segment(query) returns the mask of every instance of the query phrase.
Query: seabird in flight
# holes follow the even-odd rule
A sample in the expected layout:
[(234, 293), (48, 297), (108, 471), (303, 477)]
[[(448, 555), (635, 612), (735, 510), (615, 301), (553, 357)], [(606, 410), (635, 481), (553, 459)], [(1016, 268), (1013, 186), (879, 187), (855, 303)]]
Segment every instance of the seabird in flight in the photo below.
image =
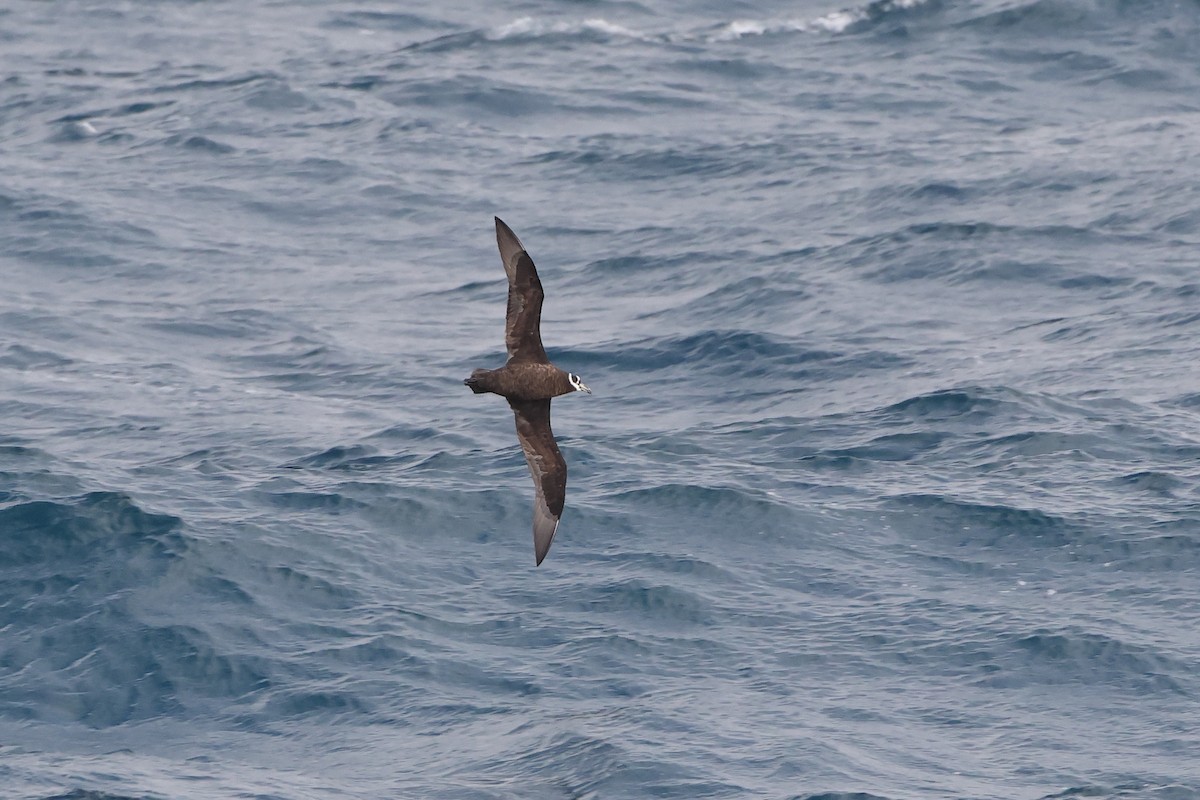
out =
[(477, 369), (463, 382), (476, 393), (490, 392), (506, 397), (514, 413), (517, 434), (535, 484), (533, 527), (536, 563), (540, 566), (550, 547), (564, 506), (567, 468), (550, 426), (550, 398), (574, 392), (592, 393), (578, 375), (561, 370), (550, 362), (541, 342), (540, 325), (543, 291), (534, 263), (513, 231), (497, 217), (495, 221), (498, 247), (509, 280), (506, 331), (507, 363), (496, 370)]

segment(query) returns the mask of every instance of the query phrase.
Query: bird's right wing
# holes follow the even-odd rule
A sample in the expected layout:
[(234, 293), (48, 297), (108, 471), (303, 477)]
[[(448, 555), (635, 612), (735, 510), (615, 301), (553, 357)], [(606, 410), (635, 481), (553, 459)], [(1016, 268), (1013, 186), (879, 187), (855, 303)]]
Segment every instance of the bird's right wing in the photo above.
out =
[(498, 247), (509, 282), (506, 322), (506, 345), (510, 361), (550, 363), (540, 337), (540, 319), (544, 294), (534, 263), (513, 231), (498, 216), (495, 220)]
[(550, 423), (550, 400), (517, 400), (509, 398), (514, 413), (518, 438), (525, 455), (535, 486), (535, 495), (533, 529), (536, 564), (540, 565), (549, 550), (564, 507), (567, 467), (554, 438)]

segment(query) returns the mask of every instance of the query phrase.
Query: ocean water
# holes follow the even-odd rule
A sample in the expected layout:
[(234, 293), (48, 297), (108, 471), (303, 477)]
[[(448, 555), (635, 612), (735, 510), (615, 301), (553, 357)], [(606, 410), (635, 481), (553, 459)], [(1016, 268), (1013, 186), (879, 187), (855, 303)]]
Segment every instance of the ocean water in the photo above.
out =
[[(442, 798), (765, 798), (831, 800), (1108, 798), (1182, 800), (1200, 796), (1200, 4), (1194, 0), (634, 0), (400, 3), (13, 0), (0, 13), (0, 798), (43, 800)], [(596, 392), (555, 401), (554, 425), (570, 469), (566, 512), (546, 563), (533, 567), (530, 480), (505, 402), (461, 385), (472, 368), (502, 364), (505, 286), (491, 216), (514, 227), (537, 262), (546, 293), (542, 332), (551, 356)]]

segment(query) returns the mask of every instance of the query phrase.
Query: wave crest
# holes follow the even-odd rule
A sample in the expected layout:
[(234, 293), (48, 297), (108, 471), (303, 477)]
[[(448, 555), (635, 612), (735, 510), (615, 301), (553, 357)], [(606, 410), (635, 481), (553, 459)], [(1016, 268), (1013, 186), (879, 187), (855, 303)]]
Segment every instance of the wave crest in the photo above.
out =
[(550, 35), (565, 36), (577, 36), (582, 35), (643, 40), (651, 38), (637, 31), (601, 18), (590, 18), (580, 21), (548, 21), (526, 16), (490, 30), (485, 34), (487, 38), (494, 41), (518, 38), (537, 38)]

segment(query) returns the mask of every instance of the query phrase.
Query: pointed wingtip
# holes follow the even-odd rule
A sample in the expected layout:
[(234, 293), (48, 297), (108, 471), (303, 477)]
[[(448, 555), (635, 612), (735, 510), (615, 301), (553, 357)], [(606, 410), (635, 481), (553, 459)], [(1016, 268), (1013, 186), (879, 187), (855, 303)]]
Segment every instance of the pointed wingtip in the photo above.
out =
[(559, 523), (558, 519), (547, 515), (535, 514), (534, 534), (535, 554), (535, 566), (540, 566), (548, 553)]
[(535, 536), (535, 566), (540, 566), (546, 557), (550, 548), (550, 544), (553, 537), (553, 533), (543, 541), (539, 541)]
[(519, 257), (525, 250), (524, 246), (514, 232), (499, 217), (495, 217), (495, 222), (497, 242), (502, 260), (511, 279), (515, 273), (516, 264)]
[(494, 217), (495, 227), (498, 238), (509, 237), (515, 240), (517, 237), (510, 227), (502, 220), (498, 217)]

